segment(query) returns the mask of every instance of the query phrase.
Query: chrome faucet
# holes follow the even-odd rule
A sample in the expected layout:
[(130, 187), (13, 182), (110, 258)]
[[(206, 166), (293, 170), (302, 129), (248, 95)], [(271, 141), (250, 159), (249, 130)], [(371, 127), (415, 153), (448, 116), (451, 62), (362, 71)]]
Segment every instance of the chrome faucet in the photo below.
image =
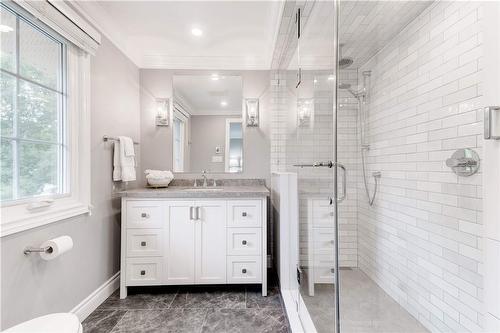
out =
[(203, 187), (207, 187), (208, 186), (207, 181), (206, 170), (204, 170), (202, 171), (203, 183)]

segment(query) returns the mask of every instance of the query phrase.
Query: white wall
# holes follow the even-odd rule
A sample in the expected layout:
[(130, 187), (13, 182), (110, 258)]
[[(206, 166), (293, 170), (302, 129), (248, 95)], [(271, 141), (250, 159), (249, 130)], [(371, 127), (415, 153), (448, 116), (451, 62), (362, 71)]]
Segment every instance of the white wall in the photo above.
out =
[[(92, 217), (81, 216), (1, 238), (1, 329), (5, 329), (20, 322), (48, 313), (69, 311), (111, 277), (119, 271), (120, 213), (120, 202), (118, 198), (113, 198), (112, 165), (112, 148), (110, 143), (105, 144), (102, 140), (102, 135), (128, 135), (138, 140), (140, 131), (139, 122), (139, 70), (104, 37), (96, 56), (91, 59), (91, 175), (92, 203), (94, 207)], [(27, 257), (22, 253), (25, 246), (37, 246), (45, 240), (67, 234), (73, 238), (74, 248), (66, 254), (54, 260), (48, 262), (41, 260), (39, 256), (34, 254)]]
[[(214, 71), (181, 70), (140, 69), (141, 83), (141, 134), (142, 158), (141, 162), (142, 170), (153, 169), (172, 170), (172, 146), (171, 141), (172, 137), (171, 126), (165, 127), (155, 127), (155, 107), (154, 102), (156, 98), (172, 98), (172, 78), (174, 74), (184, 74), (209, 75)], [(269, 84), (269, 71), (254, 71), (228, 72), (222, 71), (221, 74), (241, 75), (243, 83), (243, 98), (260, 98), (260, 127), (244, 127), (244, 162), (243, 173), (237, 174), (217, 174), (215, 178), (256, 178), (265, 179), (269, 184), (270, 176), (270, 131)], [(200, 177), (200, 172), (190, 173), (177, 174), (176, 177), (183, 178)], [(191, 169), (195, 170), (197, 166), (191, 165)], [(141, 180), (145, 183), (145, 177)]]
[(368, 206), (362, 183), (358, 184), (358, 242), (359, 266), (386, 291), (433, 332), (480, 332), (483, 320), (481, 308), (483, 295), (482, 256), (482, 172), (470, 177), (458, 177), (445, 165), (445, 161), (457, 148), (474, 148), (482, 157), (482, 86), (480, 76), (482, 65), (482, 37), (479, 24), (482, 16), (481, 2), (443, 2), (434, 3), (380, 52), (359, 70), (372, 70), (370, 113), (370, 132), (369, 171), (381, 170), (382, 174), (380, 191), (373, 207)]

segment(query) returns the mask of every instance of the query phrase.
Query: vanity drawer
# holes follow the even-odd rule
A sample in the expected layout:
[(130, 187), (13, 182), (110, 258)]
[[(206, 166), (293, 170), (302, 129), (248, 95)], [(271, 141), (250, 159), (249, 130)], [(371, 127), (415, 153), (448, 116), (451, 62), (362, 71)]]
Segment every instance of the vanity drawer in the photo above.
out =
[(161, 256), (163, 255), (162, 251), (163, 237), (161, 229), (128, 229), (127, 232), (127, 257), (138, 257)]
[(127, 201), (126, 214), (127, 224), (127, 228), (162, 228), (164, 223), (164, 210), (160, 202), (154, 201)]
[(227, 208), (228, 206), (228, 226), (237, 227), (261, 227), (262, 223), (262, 219), (261, 202), (258, 200), (239, 200), (237, 201), (228, 201)]
[(314, 257), (314, 283), (334, 283), (334, 271), (335, 263), (334, 259), (332, 255), (318, 255)]
[(227, 255), (260, 255), (262, 246), (261, 245), (262, 232), (261, 228), (227, 228)]
[(328, 255), (334, 252), (334, 243), (335, 235), (334, 228), (313, 228), (313, 234), (314, 254), (324, 254)]
[(127, 264), (126, 285), (129, 286), (152, 285), (158, 284), (162, 284), (163, 268), (163, 258), (148, 257), (150, 258), (127, 258)]
[(326, 227), (334, 227), (334, 211), (332, 206), (330, 206), (327, 200), (314, 200), (312, 206), (312, 214), (311, 214), (313, 221), (313, 226)]
[(227, 283), (262, 283), (262, 264), (260, 256), (227, 256)]

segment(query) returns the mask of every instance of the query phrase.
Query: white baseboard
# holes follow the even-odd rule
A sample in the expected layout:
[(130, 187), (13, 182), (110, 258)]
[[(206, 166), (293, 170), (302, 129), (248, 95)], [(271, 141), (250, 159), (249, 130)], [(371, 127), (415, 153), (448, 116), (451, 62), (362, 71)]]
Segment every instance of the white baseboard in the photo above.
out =
[(120, 277), (120, 272), (118, 272), (114, 275), (98, 288), (87, 297), (69, 312), (76, 314), (80, 321), (82, 322), (119, 287)]
[(299, 296), (300, 308), (300, 314), (297, 310), (297, 305), (292, 294), (293, 293), (298, 293), (298, 290), (281, 290), (282, 297), (292, 333), (318, 333), (313, 323), (309, 313), (301, 296)]
[(297, 307), (293, 297), (291, 294), (294, 291), (288, 290), (281, 290), (281, 293), (286, 312), (292, 333), (305, 333), (303, 328), (297, 311)]

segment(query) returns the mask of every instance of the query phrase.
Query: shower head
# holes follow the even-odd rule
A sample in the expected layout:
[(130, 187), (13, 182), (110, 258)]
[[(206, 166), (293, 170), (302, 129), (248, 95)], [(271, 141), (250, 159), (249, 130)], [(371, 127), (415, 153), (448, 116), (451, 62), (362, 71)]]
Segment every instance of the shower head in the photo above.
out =
[(338, 88), (343, 90), (347, 89), (350, 89), (351, 88), (351, 84), (347, 83), (340, 83), (338, 87)]
[(339, 47), (339, 59), (338, 63), (339, 69), (345, 69), (349, 67), (353, 64), (353, 59), (349, 57), (343, 57), (342, 55), (342, 51), (345, 44), (340, 44)]
[(339, 69), (345, 69), (349, 67), (353, 64), (353, 59), (349, 57), (344, 57), (346, 58), (341, 58), (339, 61)]

